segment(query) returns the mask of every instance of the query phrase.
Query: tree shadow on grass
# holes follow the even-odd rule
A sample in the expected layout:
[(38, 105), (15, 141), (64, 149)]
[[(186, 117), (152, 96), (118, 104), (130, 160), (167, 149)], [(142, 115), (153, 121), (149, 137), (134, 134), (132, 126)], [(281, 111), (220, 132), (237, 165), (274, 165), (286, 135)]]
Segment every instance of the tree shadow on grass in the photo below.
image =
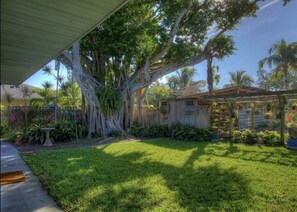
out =
[(266, 151), (262, 149), (258, 151), (260, 148), (256, 146), (251, 146), (250, 149), (246, 149), (234, 148), (225, 149), (218, 150), (216, 147), (212, 146), (205, 150), (205, 154), (207, 155), (211, 155), (221, 157), (225, 157), (233, 159), (238, 159), (248, 161), (260, 162), (265, 163), (279, 165), (294, 167), (297, 167), (297, 152), (292, 151), (284, 149), (280, 147)]
[(207, 146), (210, 143), (208, 142), (203, 142), (187, 141), (183, 141), (168, 139), (162, 139), (158, 140), (142, 140), (139, 142), (144, 143), (151, 145), (154, 145), (160, 147), (165, 148), (182, 151), (185, 151), (197, 148), (197, 146), (202, 147), (202, 148)]
[(194, 160), (198, 158), (203, 155), (215, 156), (220, 157), (225, 157), (233, 159), (239, 159), (249, 161), (261, 162), (266, 163), (280, 165), (288, 166), (297, 167), (297, 151), (284, 149), (283, 147), (266, 147), (266, 150), (262, 147), (256, 146), (250, 146), (244, 149), (244, 146), (240, 147), (239, 144), (230, 143), (229, 142), (227, 146), (226, 143), (219, 143), (197, 142), (186, 142), (170, 140), (166, 140), (162, 141), (141, 141), (148, 144), (171, 149), (178, 149), (180, 145), (181, 151), (185, 151), (191, 149), (195, 149), (196, 147), (195, 153), (191, 156)]
[[(159, 162), (140, 159), (146, 156), (145, 152), (133, 152), (128, 154), (116, 155), (108, 154), (101, 149), (90, 149), (78, 151), (72, 150), (63, 155), (59, 155), (60, 164), (49, 163), (45, 168), (49, 171), (43, 174), (44, 181), (51, 193), (66, 210), (80, 210), (79, 202), (84, 201), (82, 211), (110, 211), (117, 210), (121, 211), (150, 210), (163, 210), (168, 209), (173, 211), (188, 210), (192, 211), (203, 210), (246, 210), (249, 204), (249, 189), (248, 182), (245, 177), (237, 173), (231, 169), (222, 169), (217, 164), (201, 167), (194, 169), (193, 167), (186, 164), (182, 167), (177, 167)], [(49, 161), (51, 156), (43, 154), (42, 158)], [(189, 161), (195, 160), (194, 157)], [(198, 155), (201, 153), (193, 153)]]

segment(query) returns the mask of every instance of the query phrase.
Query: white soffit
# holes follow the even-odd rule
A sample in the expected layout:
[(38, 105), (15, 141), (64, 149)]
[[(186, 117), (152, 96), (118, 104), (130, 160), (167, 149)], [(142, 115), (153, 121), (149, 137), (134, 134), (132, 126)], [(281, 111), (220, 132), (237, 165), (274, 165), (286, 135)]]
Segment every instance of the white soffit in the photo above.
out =
[(62, 52), (62, 51), (71, 46), (72, 43), (81, 38), (91, 30), (98, 24), (102, 22), (126, 3), (128, 0), (1, 0), (1, 84), (13, 84), (18, 85), (24, 81)]

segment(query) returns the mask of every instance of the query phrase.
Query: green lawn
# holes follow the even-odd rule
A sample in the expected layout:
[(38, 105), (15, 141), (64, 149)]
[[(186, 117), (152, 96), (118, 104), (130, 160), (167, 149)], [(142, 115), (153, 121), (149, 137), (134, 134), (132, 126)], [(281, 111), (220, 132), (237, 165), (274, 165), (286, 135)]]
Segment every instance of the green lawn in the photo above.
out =
[(158, 141), (126, 142), (116, 143), (95, 148), (75, 148), (71, 149), (46, 151), (23, 155), (25, 160), (41, 180), (50, 194), (65, 211), (137, 211), (141, 210), (148, 211), (204, 211), (208, 210), (223, 211), (295, 211), (297, 207), (297, 151), (290, 151), (283, 148), (262, 147), (239, 145), (224, 143), (204, 143), (184, 142), (169, 140), (160, 140)]

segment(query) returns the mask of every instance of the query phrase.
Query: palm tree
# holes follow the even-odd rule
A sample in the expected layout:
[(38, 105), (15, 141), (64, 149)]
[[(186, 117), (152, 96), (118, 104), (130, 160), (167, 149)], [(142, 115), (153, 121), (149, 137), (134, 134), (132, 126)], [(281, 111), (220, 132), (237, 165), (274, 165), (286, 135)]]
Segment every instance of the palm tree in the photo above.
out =
[(34, 106), (47, 106), (51, 103), (53, 103), (55, 99), (52, 87), (53, 87), (53, 84), (51, 82), (47, 81), (46, 80), (43, 84), (42, 82), (42, 88), (36, 90), (35, 92), (39, 94), (42, 98), (43, 99), (33, 99), (31, 100), (31, 104)]
[(23, 85), (21, 85), (22, 94), (23, 94), (24, 105), (27, 106), (27, 98), (29, 98), (32, 93), (32, 91), (27, 87)]
[(239, 70), (235, 72), (229, 72), (230, 76), (230, 80), (228, 85), (227, 83), (224, 87), (230, 87), (240, 85), (248, 86), (252, 86), (252, 85), (254, 81), (252, 77), (246, 74), (246, 71), (242, 70)]
[(288, 80), (288, 76), (289, 66), (296, 67), (297, 67), (297, 42), (295, 42), (287, 44), (285, 40), (283, 39), (279, 42), (274, 43), (268, 52), (269, 56), (259, 61), (259, 67), (261, 70), (266, 63), (271, 69), (273, 65), (276, 66), (276, 72), (280, 71), (284, 73), (285, 81), (285, 86), (287, 90), (289, 84)]
[(173, 76), (167, 77), (167, 84), (171, 89), (175, 91), (184, 89), (186, 87), (193, 83), (193, 77), (196, 71), (194, 68), (185, 67), (179, 71), (175, 72), (178, 74)]
[(213, 60), (215, 59), (222, 60), (227, 56), (229, 56), (233, 54), (235, 49), (234, 45), (235, 45), (233, 40), (231, 36), (220, 35), (222, 36), (218, 37), (210, 43), (211, 45), (206, 44), (206, 49), (207, 49), (206, 53), (207, 67), (207, 81), (209, 93), (209, 96), (213, 94), (214, 87), (213, 89), (214, 80), (218, 83), (219, 79), (219, 75), (214, 73), (219, 72), (219, 67), (217, 66), (213, 67)]
[(193, 81), (193, 77), (196, 71), (194, 68), (185, 67), (180, 71), (182, 72), (177, 72), (179, 77), (180, 85), (181, 89), (182, 89), (190, 85)]

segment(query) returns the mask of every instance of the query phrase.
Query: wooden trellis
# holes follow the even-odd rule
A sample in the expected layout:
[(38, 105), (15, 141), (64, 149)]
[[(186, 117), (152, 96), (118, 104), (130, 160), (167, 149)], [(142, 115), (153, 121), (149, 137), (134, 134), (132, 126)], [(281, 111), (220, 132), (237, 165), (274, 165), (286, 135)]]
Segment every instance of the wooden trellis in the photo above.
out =
[(258, 101), (263, 102), (277, 102), (279, 103), (280, 115), (280, 128), (281, 140), (282, 144), (284, 144), (284, 140), (285, 118), (285, 105), (287, 104), (287, 100), (292, 99), (297, 99), (297, 90), (288, 90), (284, 91), (273, 91), (254, 93), (233, 94), (225, 95), (209, 96), (205, 96), (203, 97), (204, 99), (212, 102), (221, 103), (226, 103), (228, 109), (229, 117), (229, 135), (231, 139), (233, 136), (232, 113), (232, 109), (235, 102), (243, 103), (246, 102), (254, 102)]

